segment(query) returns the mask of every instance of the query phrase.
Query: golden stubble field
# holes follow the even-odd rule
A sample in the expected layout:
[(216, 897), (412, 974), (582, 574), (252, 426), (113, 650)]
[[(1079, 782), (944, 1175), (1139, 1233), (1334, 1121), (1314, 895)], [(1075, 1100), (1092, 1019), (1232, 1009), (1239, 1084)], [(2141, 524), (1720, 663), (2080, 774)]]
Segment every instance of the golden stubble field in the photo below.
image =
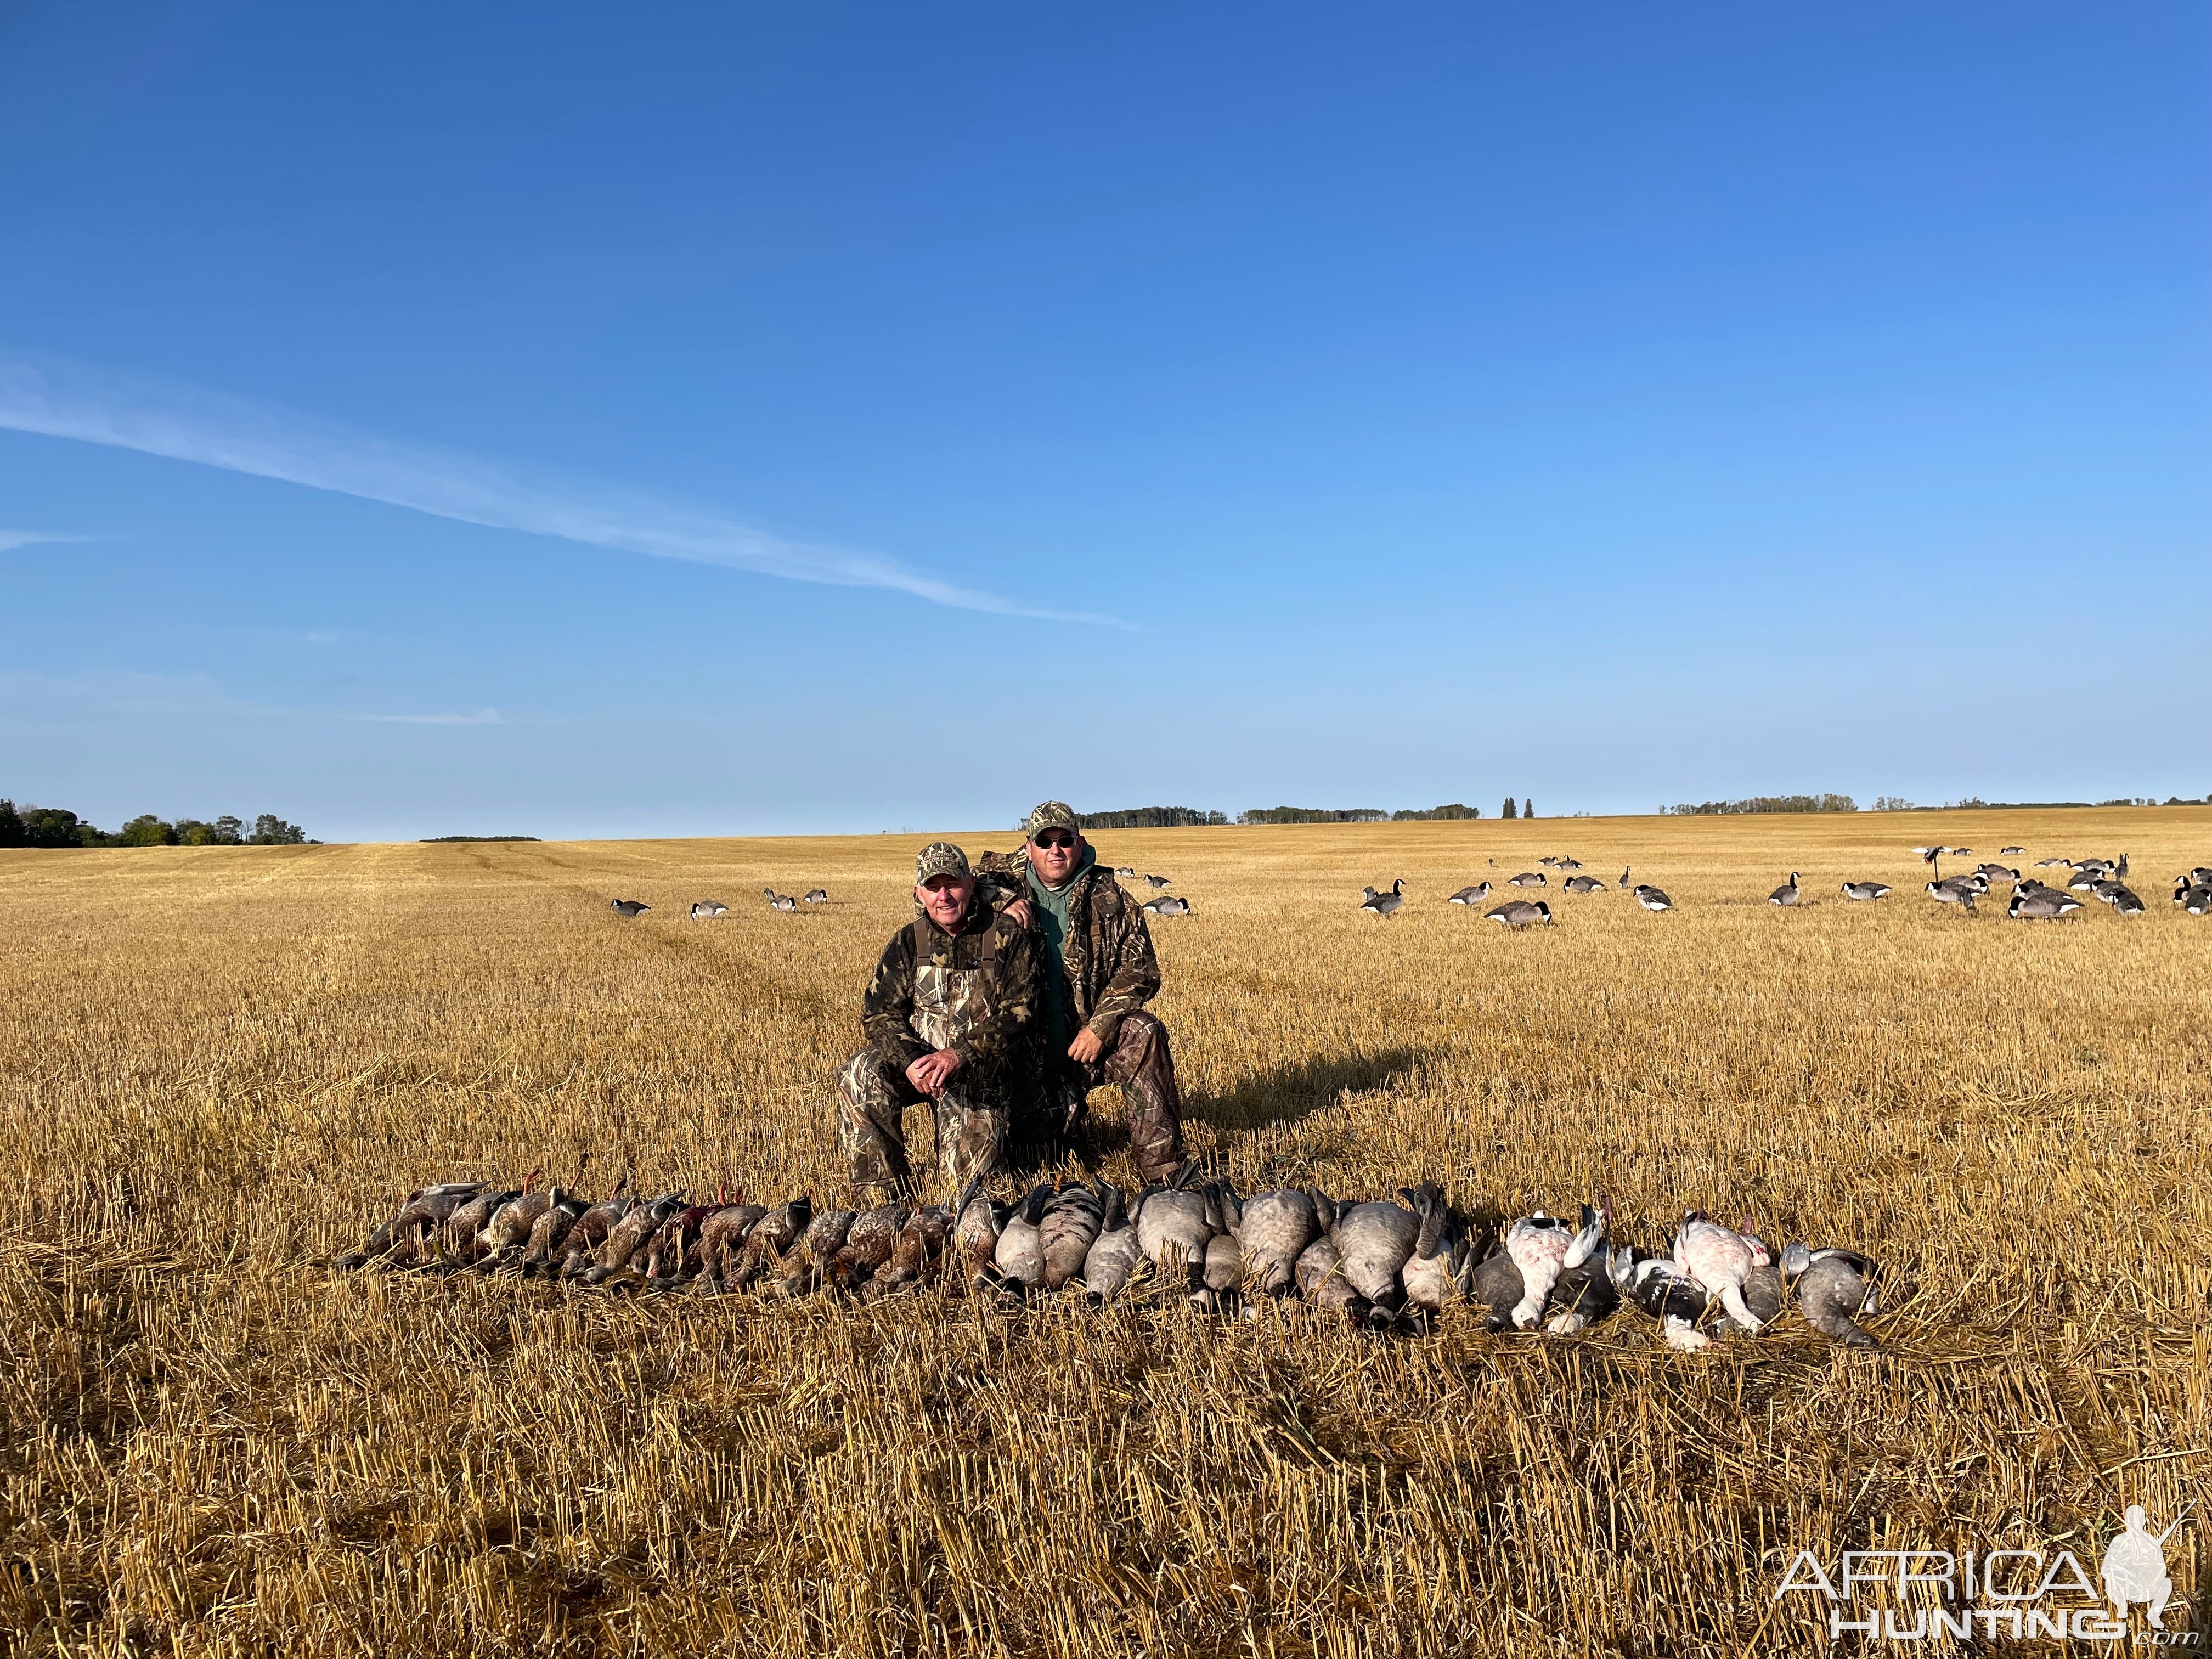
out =
[[(908, 906), (911, 838), (0, 853), (0, 1346), (5, 1349), (0, 1628), (19, 1652), (1332, 1654), (1722, 1653), (1827, 1648), (1821, 1605), (1772, 1590), (1798, 1548), (2073, 1547), (2091, 1564), (2130, 1502), (2162, 1526), (2201, 1498), (2212, 1462), (2207, 1347), (2212, 927), (2166, 902), (2171, 874), (2212, 858), (2212, 810), (1100, 832), (1103, 856), (1171, 875), (1198, 914), (1155, 923), (1194, 1141), (1246, 1189), (1289, 1181), (1363, 1196), (1431, 1176), (1479, 1216), (1611, 1194), (1624, 1232), (1656, 1247), (1686, 1205), (1877, 1255), (1916, 1287), (1875, 1322), (1881, 1354), (1837, 1352), (1796, 1322), (1699, 1358), (1669, 1355), (1633, 1310), (1577, 1339), (1493, 1338), (1464, 1311), (1425, 1340), (1372, 1340), (1289, 1304), (1231, 1325), (1144, 1297), (1093, 1316), (1074, 1297), (1008, 1317), (953, 1289), (873, 1306), (609, 1297), (510, 1281), (321, 1272), (395, 1196), (427, 1180), (588, 1168), (593, 1192), (634, 1164), (644, 1186), (842, 1194), (827, 1107), (866, 970)], [(2081, 855), (2129, 850), (2149, 914), (2027, 926), (1928, 902), (1908, 844), (1929, 838)], [(1668, 888), (1675, 914), (1552, 892), (1558, 927), (1516, 937), (1442, 899), (1559, 851)], [(2167, 1553), (2185, 1595), (2203, 1577), (2201, 1501)], [(1404, 876), (1413, 902), (1387, 921), (1356, 911), (1358, 888)], [(836, 902), (787, 916), (757, 897), (820, 882)], [(1891, 880), (1884, 903), (1844, 903), (1845, 876)], [(1763, 901), (1793, 867), (1810, 902), (1788, 913)], [(658, 907), (635, 924), (610, 914), (615, 895)], [(682, 912), (707, 896), (734, 909), (703, 925)]]

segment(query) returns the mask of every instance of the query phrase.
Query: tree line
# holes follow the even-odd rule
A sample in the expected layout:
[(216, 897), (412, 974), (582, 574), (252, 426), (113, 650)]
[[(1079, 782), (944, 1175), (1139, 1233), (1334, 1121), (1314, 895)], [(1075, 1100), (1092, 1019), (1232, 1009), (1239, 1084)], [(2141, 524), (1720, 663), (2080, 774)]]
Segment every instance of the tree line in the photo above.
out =
[(313, 844), (301, 827), (267, 812), (257, 816), (250, 829), (239, 817), (226, 815), (208, 822), (185, 817), (172, 823), (152, 814), (140, 814), (113, 832), (104, 831), (67, 809), (33, 806), (18, 808), (13, 800), (0, 797), (0, 848), (120, 847), (163, 845), (216, 846)]
[(1779, 796), (1760, 796), (1733, 800), (1679, 805), (1661, 810), (1665, 815), (1686, 816), (1777, 813), (1851, 813), (1859, 810), (1851, 796), (1832, 793)]
[[(1115, 829), (1244, 825), (1346, 823), (1391, 822), (1472, 820), (1482, 817), (1481, 809), (1460, 803), (1449, 803), (1426, 809), (1401, 809), (1390, 812), (1379, 808), (1332, 809), (1283, 805), (1246, 810), (1231, 817), (1224, 812), (1181, 806), (1150, 806), (1077, 814), (1079, 826), (1085, 830)], [(1518, 808), (1513, 797), (1505, 799), (1502, 817), (1534, 818), (1533, 800)]]

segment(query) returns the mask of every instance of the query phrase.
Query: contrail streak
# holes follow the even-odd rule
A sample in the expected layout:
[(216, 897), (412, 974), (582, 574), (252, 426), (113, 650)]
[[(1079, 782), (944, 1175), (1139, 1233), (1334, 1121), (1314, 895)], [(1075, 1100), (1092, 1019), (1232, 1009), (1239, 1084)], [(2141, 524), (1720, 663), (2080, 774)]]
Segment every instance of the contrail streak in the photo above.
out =
[(398, 443), (204, 389), (118, 377), (78, 364), (0, 362), (0, 428), (128, 449), (391, 504), (461, 522), (549, 536), (600, 548), (740, 569), (804, 582), (898, 591), (939, 605), (1011, 617), (1127, 627), (1116, 617), (1040, 609), (938, 580), (880, 556), (785, 540), (709, 513), (690, 510), (635, 491), (532, 485), (470, 455)]

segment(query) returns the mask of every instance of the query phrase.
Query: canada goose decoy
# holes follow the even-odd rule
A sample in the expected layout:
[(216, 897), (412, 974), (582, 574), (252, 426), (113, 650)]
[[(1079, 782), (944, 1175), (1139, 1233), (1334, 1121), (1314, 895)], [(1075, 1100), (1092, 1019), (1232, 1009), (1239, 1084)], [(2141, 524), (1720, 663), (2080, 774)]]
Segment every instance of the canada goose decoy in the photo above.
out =
[(1932, 881), (1925, 884), (1925, 891), (1938, 902), (1960, 905), (1970, 915), (1974, 911), (1976, 894), (1972, 887), (1956, 884), (1952, 881), (1939, 882)]
[(1792, 871), (1786, 884), (1778, 888), (1770, 894), (1769, 903), (1780, 906), (1796, 906), (1800, 898), (1799, 872)]
[(2117, 914), (2125, 916), (2143, 915), (2144, 908), (2142, 899), (2124, 884), (2115, 884), (2116, 891), (2099, 895), (2112, 906)]
[(1886, 896), (1892, 890), (1888, 884), (1876, 881), (1847, 882), (1842, 884), (1841, 891), (1847, 899), (1860, 902), (1875, 901)]
[(1264, 1295), (1281, 1296), (1295, 1286), (1297, 1259), (1322, 1231), (1312, 1194), (1297, 1188), (1281, 1188), (1259, 1193), (1242, 1204), (1236, 1235), (1253, 1289)]
[(1051, 1197), (1039, 1224), (1040, 1243), (1043, 1270), (1043, 1288), (1057, 1291), (1084, 1271), (1088, 1254), (1103, 1226), (1104, 1207), (1101, 1198), (1089, 1188), (1076, 1182)]
[(2179, 889), (2175, 895), (2175, 901), (2189, 915), (2202, 916), (2212, 910), (2212, 885), (2197, 884)]
[(2002, 857), (2023, 854), (2026, 849), (2024, 846), (2012, 845), (2000, 848), (1998, 856)]
[(2070, 860), (2063, 857), (2052, 857), (2037, 860), (2035, 867), (2041, 868), (2070, 866)]
[(1534, 924), (1551, 925), (1552, 918), (1547, 902), (1515, 899), (1486, 911), (1485, 919), (1498, 922), (1514, 932)]
[(2195, 866), (2188, 873), (2188, 878), (2192, 885), (2212, 887), (2212, 866)]
[(1164, 876), (1147, 873), (1141, 878), (1156, 891), (1171, 884), (1171, 879)]
[(829, 902), (830, 896), (825, 889), (818, 886), (808, 890), (803, 896), (805, 902), (811, 904), (823, 904)]
[(1625, 866), (1616, 885), (1620, 890), (1629, 890), (1631, 886), (1629, 877), (1632, 866)]
[(1948, 849), (1951, 855), (1962, 857), (1973, 855), (1973, 849), (1967, 847), (1954, 847)]
[(1880, 1311), (1874, 1285), (1880, 1271), (1875, 1264), (1855, 1252), (1835, 1249), (1814, 1250), (1797, 1242), (1786, 1246), (1781, 1267), (1808, 1323), (1836, 1341), (1856, 1348), (1878, 1347), (1878, 1340), (1857, 1324), (1853, 1316)]
[(1632, 1249), (1621, 1249), (1609, 1252), (1608, 1277), (1624, 1298), (1632, 1301), (1660, 1322), (1667, 1346), (1677, 1352), (1693, 1352), (1709, 1349), (1712, 1340), (1696, 1328), (1710, 1300), (1705, 1290), (1677, 1267), (1671, 1257), (1657, 1256), (1638, 1259)]
[(1463, 888), (1446, 899), (1448, 903), (1467, 906), (1478, 906), (1486, 900), (1492, 890), (1492, 884), (1486, 881)]
[(2113, 873), (2118, 877), (2124, 879), (2129, 874), (2129, 854), (2124, 850), (2113, 868)]
[(1420, 1231), (1420, 1217), (1396, 1203), (1382, 1200), (1359, 1204), (1338, 1212), (1329, 1235), (1340, 1256), (1342, 1275), (1369, 1306), (1368, 1323), (1381, 1328), (1393, 1322), (1405, 1299), (1398, 1273), (1410, 1257)]
[(1117, 878), (1134, 878), (1138, 873), (1133, 866), (1116, 866), (1114, 872)]
[(642, 902), (623, 899), (610, 900), (611, 908), (619, 915), (626, 919), (634, 919), (653, 907)]
[(726, 914), (727, 907), (720, 902), (710, 900), (696, 902), (690, 907), (690, 915), (693, 920), (711, 919)]
[(2021, 878), (2019, 870), (1993, 862), (1986, 862), (1978, 866), (1974, 873), (1989, 881), (2004, 880), (2017, 884)]
[(2083, 908), (2081, 902), (2061, 892), (2048, 889), (2021, 889), (2014, 891), (2008, 908), (2008, 916), (2016, 920), (2055, 920)]
[(1554, 858), (1551, 856), (1540, 857), (1536, 861), (1540, 865), (1547, 866), (1553, 866), (1556, 861)]
[(1673, 908), (1673, 902), (1662, 890), (1650, 884), (1639, 884), (1633, 889), (1633, 895), (1639, 906), (1655, 913), (1664, 913)]
[(1744, 1302), (1744, 1282), (1753, 1268), (1765, 1265), (1771, 1259), (1764, 1244), (1753, 1235), (1732, 1230), (1711, 1220), (1703, 1212), (1692, 1211), (1686, 1214), (1673, 1243), (1674, 1268), (1718, 1298), (1729, 1318), (1741, 1329), (1756, 1334), (1764, 1323)]
[(1380, 916), (1389, 916), (1403, 907), (1403, 879), (1394, 881), (1393, 889), (1386, 893), (1369, 889), (1359, 908), (1364, 911)]
[(1103, 1201), (1099, 1231), (1085, 1255), (1081, 1273), (1088, 1302), (1096, 1307), (1124, 1288), (1144, 1257), (1139, 1243), (1137, 1231), (1118, 1185), (1101, 1180), (1099, 1188)]
[(773, 908), (781, 912), (796, 912), (799, 902), (793, 896), (775, 894), (771, 890), (769, 895), (769, 902)]
[(1139, 907), (1144, 912), (1158, 916), (1180, 916), (1193, 914), (1188, 900), (1180, 896), (1164, 896), (1147, 902)]
[(1571, 856), (1561, 856), (1554, 860), (1554, 868), (1571, 871), (1583, 869), (1583, 862)]
[(1508, 878), (1508, 884), (1524, 889), (1546, 887), (1548, 884), (1548, 878), (1540, 872), (1523, 872)]
[(1606, 884), (1600, 879), (1583, 875), (1576, 875), (1569, 878), (1563, 884), (1563, 890), (1567, 892), (1578, 895), (1586, 895), (1606, 890)]

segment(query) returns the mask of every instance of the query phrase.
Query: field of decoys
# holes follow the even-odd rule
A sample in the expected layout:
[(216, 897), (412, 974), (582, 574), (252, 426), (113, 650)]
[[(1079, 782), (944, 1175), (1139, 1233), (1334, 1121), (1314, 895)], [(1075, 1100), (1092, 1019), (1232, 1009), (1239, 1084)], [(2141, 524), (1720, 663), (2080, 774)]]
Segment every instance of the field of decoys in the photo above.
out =
[[(885, 1205), (848, 1186), (828, 1108), (870, 969), (910, 908), (912, 837), (0, 852), (0, 1115), (14, 1175), (0, 1205), (0, 1331), (8, 1347), (0, 1620), (27, 1650), (1293, 1654), (1826, 1652), (1820, 1611), (1772, 1592), (1797, 1548), (2038, 1548), (2108, 1533), (2125, 1504), (2172, 1520), (2211, 1475), (2212, 808), (1101, 830), (1092, 840), (1152, 918), (1193, 1162), (1170, 1182), (1137, 1179), (1103, 1089), (1095, 1149)], [(2168, 1550), (2181, 1598), (2198, 1569)]]

